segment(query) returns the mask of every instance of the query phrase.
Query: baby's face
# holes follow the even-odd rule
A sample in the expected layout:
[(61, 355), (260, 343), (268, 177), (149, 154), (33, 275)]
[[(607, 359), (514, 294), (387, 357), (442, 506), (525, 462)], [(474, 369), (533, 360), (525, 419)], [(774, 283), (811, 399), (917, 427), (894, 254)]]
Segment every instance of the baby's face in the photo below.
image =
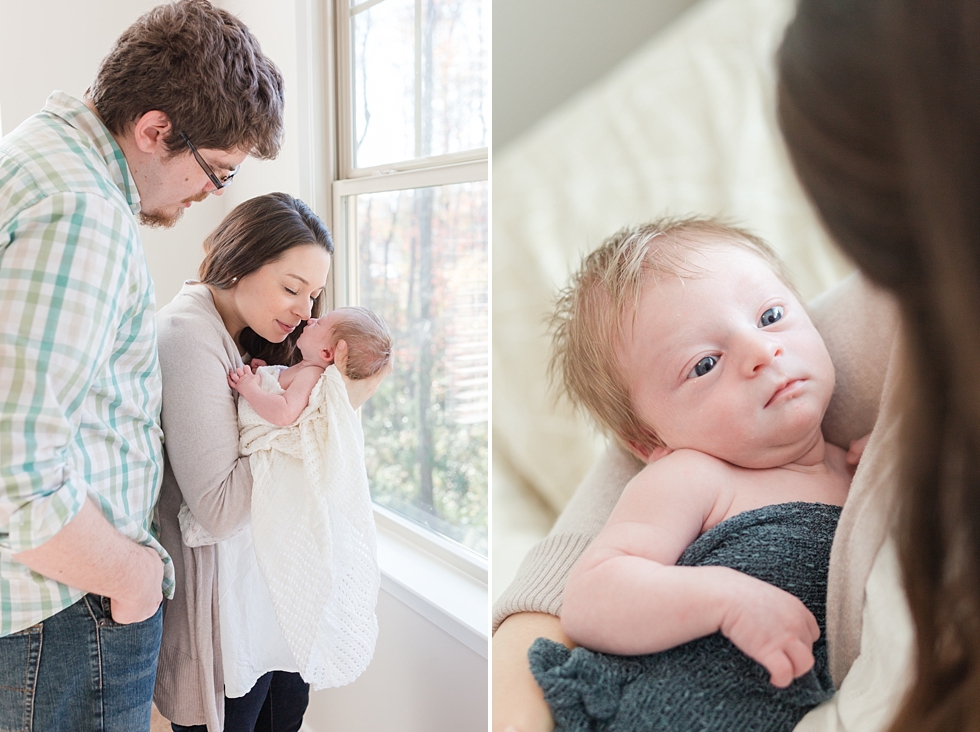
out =
[(624, 355), (625, 373), (633, 389), (633, 405), (638, 415), (655, 429), (669, 450), (692, 448), (746, 468), (762, 468), (788, 464), (802, 455), (820, 439), (821, 422), (834, 387), (834, 369), (825, 345), (797, 298), (760, 257), (736, 248), (708, 249), (693, 264), (704, 267), (704, 273), (688, 280), (671, 277), (648, 281), (641, 296)]
[(295, 343), (305, 359), (313, 359), (324, 349), (332, 349), (335, 344), (333, 335), (334, 325), (339, 317), (336, 310), (316, 319), (309, 319), (303, 331)]

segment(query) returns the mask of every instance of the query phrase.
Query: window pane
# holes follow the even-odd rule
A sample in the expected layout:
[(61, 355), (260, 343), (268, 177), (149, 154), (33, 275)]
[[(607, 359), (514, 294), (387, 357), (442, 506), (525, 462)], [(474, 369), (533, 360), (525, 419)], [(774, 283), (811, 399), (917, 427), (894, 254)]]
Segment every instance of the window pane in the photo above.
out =
[(489, 86), (489, 0), (385, 0), (376, 4), (365, 3), (351, 10), (352, 63), (353, 157), (355, 167), (367, 167), (486, 147)]
[(488, 305), (487, 182), (478, 182), (356, 196), (357, 276), (357, 302), (380, 313), (392, 330), (395, 370), (362, 410), (368, 468), (374, 500), (486, 557), (487, 553), (488, 398), (489, 374)]

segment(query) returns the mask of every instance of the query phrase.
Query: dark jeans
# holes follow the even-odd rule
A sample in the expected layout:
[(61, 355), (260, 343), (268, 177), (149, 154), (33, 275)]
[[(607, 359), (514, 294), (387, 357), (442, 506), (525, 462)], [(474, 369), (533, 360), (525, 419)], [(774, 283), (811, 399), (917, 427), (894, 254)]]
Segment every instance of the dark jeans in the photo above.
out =
[[(273, 671), (262, 676), (245, 696), (238, 698), (225, 698), (225, 721), (224, 732), (299, 732), (303, 718), (309, 700), (309, 685), (303, 681), (299, 674), (280, 671)], [(172, 724), (173, 732), (207, 732), (206, 725), (184, 726)]]
[(21, 732), (47, 732), (55, 730), (69, 732), (144, 732), (150, 729), (151, 704), (162, 629), (162, 609), (146, 621), (128, 625), (117, 625), (111, 618), (108, 598), (89, 594), (68, 608), (25, 630), (0, 638), (0, 729)]

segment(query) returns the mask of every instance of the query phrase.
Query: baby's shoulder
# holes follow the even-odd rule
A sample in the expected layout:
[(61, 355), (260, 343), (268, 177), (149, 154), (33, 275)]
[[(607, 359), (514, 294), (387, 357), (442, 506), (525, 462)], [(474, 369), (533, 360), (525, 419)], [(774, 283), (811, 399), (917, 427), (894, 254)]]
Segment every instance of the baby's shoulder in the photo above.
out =
[(677, 449), (649, 464), (642, 470), (641, 474), (649, 471), (649, 475), (656, 476), (669, 475), (694, 479), (708, 479), (718, 476), (724, 476), (729, 474), (734, 470), (732, 465), (707, 453), (691, 449)]
[(672, 452), (645, 466), (631, 482), (636, 490), (660, 492), (680, 490), (692, 497), (697, 496), (706, 501), (713, 501), (721, 487), (729, 481), (732, 471), (731, 465), (706, 453), (689, 449), (679, 449)]

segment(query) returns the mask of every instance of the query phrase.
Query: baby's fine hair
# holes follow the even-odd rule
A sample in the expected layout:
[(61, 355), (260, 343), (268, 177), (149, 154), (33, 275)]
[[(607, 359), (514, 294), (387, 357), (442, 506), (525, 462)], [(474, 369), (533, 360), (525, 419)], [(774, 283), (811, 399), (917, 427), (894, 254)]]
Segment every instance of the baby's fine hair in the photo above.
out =
[(377, 373), (390, 362), (392, 345), (390, 332), (385, 322), (375, 312), (363, 307), (354, 306), (337, 308), (334, 312), (341, 313), (333, 329), (334, 341), (344, 340), (348, 346), (347, 375), (350, 379), (357, 380), (367, 378)]
[(702, 271), (693, 255), (709, 248), (735, 247), (757, 255), (795, 292), (783, 265), (769, 245), (751, 233), (713, 218), (703, 217), (661, 218), (638, 226), (623, 228), (604, 241), (601, 246), (586, 257), (566, 288), (560, 291), (549, 326), (553, 336), (549, 372), (553, 384), (559, 384), (574, 405), (586, 411), (598, 425), (628, 448), (635, 447), (644, 452), (663, 445), (654, 427), (641, 420), (633, 410), (631, 388), (625, 374), (622, 358), (628, 335), (627, 323), (634, 318), (643, 287), (650, 278), (678, 277), (683, 279), (696, 277)]

